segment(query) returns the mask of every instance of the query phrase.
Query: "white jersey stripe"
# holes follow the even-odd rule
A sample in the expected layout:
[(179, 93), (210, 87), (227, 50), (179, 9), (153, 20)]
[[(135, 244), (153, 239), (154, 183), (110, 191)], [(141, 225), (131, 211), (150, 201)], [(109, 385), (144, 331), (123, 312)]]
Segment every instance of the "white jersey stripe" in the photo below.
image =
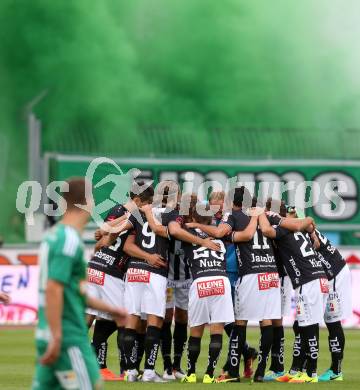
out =
[(88, 389), (91, 390), (92, 388), (92, 387), (90, 379), (87, 368), (84, 361), (82, 354), (79, 348), (76, 348), (75, 351), (78, 356), (78, 361), (83, 373), (85, 378), (86, 390)]
[(79, 361), (80, 366), (82, 369), (83, 374), (84, 372), (86, 386), (91, 390), (92, 388), (91, 382), (90, 380), (89, 373), (86, 366), (84, 359), (81, 352), (79, 348), (78, 348), (74, 351), (77, 353)]
[(77, 379), (79, 387), (80, 390), (83, 390), (84, 388), (83, 377), (80, 369), (77, 363), (77, 362), (76, 358), (74, 354), (73, 347), (68, 349), (68, 353), (70, 360), (72, 368), (76, 374)]
[(92, 386), (91, 383), (86, 366), (83, 359), (81, 352), (78, 347), (72, 347), (68, 349), (69, 356), (73, 367), (79, 379), (80, 390), (92, 390)]
[(66, 226), (65, 231), (65, 241), (63, 250), (63, 254), (72, 258), (75, 254), (79, 244), (79, 238), (77, 234), (72, 228)]

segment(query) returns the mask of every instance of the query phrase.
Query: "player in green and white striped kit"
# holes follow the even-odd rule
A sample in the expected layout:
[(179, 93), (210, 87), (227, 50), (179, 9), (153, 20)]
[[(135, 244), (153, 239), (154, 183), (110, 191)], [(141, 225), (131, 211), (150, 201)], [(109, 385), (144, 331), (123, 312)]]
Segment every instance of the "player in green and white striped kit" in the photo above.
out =
[(96, 299), (86, 296), (86, 262), (84, 258), (84, 247), (80, 234), (87, 222), (89, 215), (88, 211), (77, 207), (76, 204), (88, 205), (88, 210), (90, 205), (85, 196), (85, 189), (86, 183), (83, 178), (69, 180), (69, 191), (63, 194), (64, 198), (67, 203), (67, 209), (61, 221), (51, 229), (42, 242), (40, 250), (39, 312), (39, 318), (36, 334), (37, 362), (33, 390), (55, 390), (59, 389), (78, 390), (89, 390), (101, 388), (99, 369), (95, 356), (88, 339), (88, 330), (85, 319), (85, 306), (111, 313), (118, 322), (125, 321), (126, 315), (124, 310), (112, 307)]

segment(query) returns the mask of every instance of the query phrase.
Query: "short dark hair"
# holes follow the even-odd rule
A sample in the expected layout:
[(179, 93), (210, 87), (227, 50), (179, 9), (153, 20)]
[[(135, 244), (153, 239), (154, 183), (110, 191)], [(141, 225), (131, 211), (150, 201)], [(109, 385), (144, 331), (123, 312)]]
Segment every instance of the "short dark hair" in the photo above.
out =
[(156, 185), (156, 190), (154, 198), (154, 203), (156, 207), (164, 207), (168, 206), (169, 199), (170, 200), (174, 200), (174, 196), (175, 198), (176, 203), (177, 201), (178, 196), (180, 193), (180, 189), (179, 185), (176, 181), (172, 180), (164, 180), (160, 182), (159, 182), (157, 186)]
[(131, 188), (130, 193), (130, 197), (132, 200), (136, 197), (139, 197), (141, 202), (143, 203), (152, 201), (154, 194), (154, 190), (152, 186), (148, 185), (145, 189), (140, 191), (142, 187), (146, 186), (146, 183), (143, 181), (137, 181), (139, 182), (134, 182)]
[(269, 197), (266, 202), (266, 210), (269, 211), (278, 212), (280, 216), (285, 217), (286, 217), (287, 208), (284, 200), (281, 200), (273, 199), (270, 197)]
[(66, 202), (67, 209), (72, 209), (76, 208), (78, 204), (82, 205), (86, 205), (87, 201), (86, 196), (86, 188), (89, 184), (84, 177), (72, 177), (74, 178), (69, 178), (66, 182), (69, 188), (68, 191), (63, 191), (62, 195)]
[(235, 188), (233, 202), (234, 206), (239, 207), (251, 207), (252, 203), (252, 198), (249, 191), (245, 186), (243, 186)]
[(201, 224), (208, 225), (211, 223), (212, 217), (210, 216), (201, 215), (197, 210), (198, 208), (203, 210), (204, 211), (209, 211), (211, 210), (209, 205), (208, 204), (206, 205), (203, 204), (198, 202), (199, 203), (194, 204), (192, 208), (191, 207), (191, 212), (192, 216), (195, 221), (196, 222)]
[(272, 197), (270, 197), (266, 200), (266, 204), (265, 205), (266, 211), (270, 211), (272, 206), (272, 201), (273, 203)]
[(286, 205), (284, 200), (281, 200), (280, 211), (279, 213), (281, 217), (286, 217), (287, 211)]
[(184, 203), (185, 205), (189, 204), (188, 212), (184, 216), (183, 214), (184, 221), (185, 223), (192, 222), (193, 220), (193, 215), (198, 199), (196, 194), (194, 193), (186, 193), (182, 195), (181, 203)]

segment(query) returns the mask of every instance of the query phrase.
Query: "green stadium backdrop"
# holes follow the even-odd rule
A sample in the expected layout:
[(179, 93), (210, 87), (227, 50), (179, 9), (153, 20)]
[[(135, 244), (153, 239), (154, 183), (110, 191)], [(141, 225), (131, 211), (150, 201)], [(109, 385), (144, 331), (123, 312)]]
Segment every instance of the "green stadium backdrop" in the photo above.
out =
[[(319, 159), (358, 160), (360, 147), (359, 127), (360, 119), (360, 52), (358, 48), (360, 4), (358, 0), (340, 0), (278, 0), (274, 1), (252, 0), (171, 0), (108, 0), (92, 2), (85, 0), (70, 1), (54, 0), (11, 1), (5, 0), (0, 3), (0, 189), (0, 234), (6, 242), (24, 241), (24, 220), (15, 208), (16, 191), (20, 183), (27, 179), (28, 157), (25, 107), (28, 102), (43, 92), (47, 95), (33, 109), (42, 122), (41, 151), (45, 152), (116, 157), (161, 157), (257, 160), (276, 159)], [(350, 171), (358, 184), (360, 175), (352, 169), (334, 165), (331, 169)], [(359, 243), (352, 231), (343, 237), (342, 243)], [(319, 168), (306, 166), (305, 177), (313, 177)], [(204, 172), (205, 166), (192, 167)]]

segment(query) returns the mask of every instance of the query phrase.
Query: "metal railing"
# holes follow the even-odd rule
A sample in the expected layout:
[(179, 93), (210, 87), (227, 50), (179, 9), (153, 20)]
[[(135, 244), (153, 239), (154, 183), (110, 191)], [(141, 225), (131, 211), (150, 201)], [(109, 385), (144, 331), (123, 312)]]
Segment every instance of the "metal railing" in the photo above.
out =
[(334, 130), (299, 129), (235, 128), (227, 129), (220, 128), (206, 129), (181, 129), (169, 127), (142, 127), (130, 131), (123, 129), (111, 132), (107, 131), (98, 132), (84, 130), (84, 129), (68, 132), (64, 135), (48, 137), (43, 143), (42, 150), (48, 152), (72, 153), (77, 154), (110, 155), (154, 157), (198, 157), (231, 158), (293, 159), (298, 158), (356, 159), (360, 158), (360, 129)]

